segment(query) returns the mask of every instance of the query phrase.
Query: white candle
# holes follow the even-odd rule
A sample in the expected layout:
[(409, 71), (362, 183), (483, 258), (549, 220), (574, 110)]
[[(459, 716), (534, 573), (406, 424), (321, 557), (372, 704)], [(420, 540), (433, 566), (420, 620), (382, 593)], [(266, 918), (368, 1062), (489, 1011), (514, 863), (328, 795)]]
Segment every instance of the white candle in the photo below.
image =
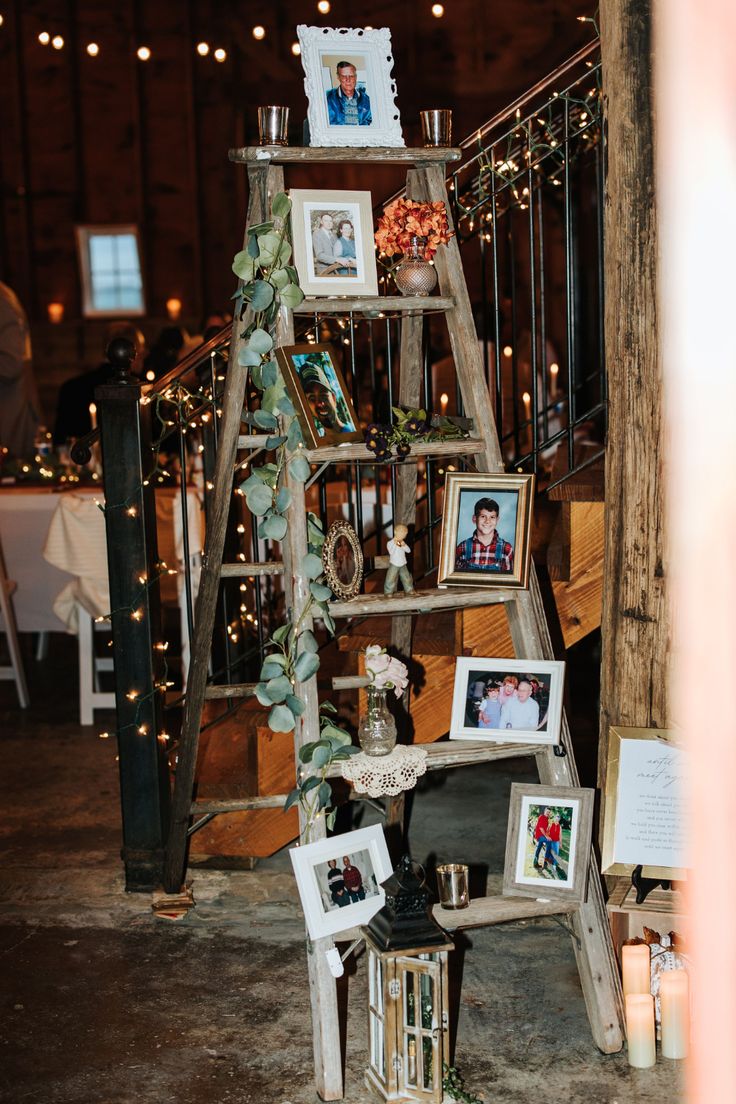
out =
[(449, 399), (448, 395), (446, 393), (442, 393), (440, 397), (441, 413), (443, 415), (445, 415), (447, 410)]
[(663, 972), (660, 977), (661, 1030), (662, 1054), (664, 1058), (681, 1059), (687, 1057), (689, 1046), (689, 979), (685, 970), (678, 969)]
[(633, 945), (623, 945), (622, 952), (623, 987), (624, 996), (631, 994), (649, 994), (651, 990), (651, 958), (650, 949), (647, 944), (635, 944)]
[(95, 402), (89, 404), (89, 412), (91, 424), (91, 429), (94, 430), (97, 428), (97, 408)]
[(640, 1068), (649, 1068), (655, 1064), (656, 1058), (654, 1000), (651, 994), (627, 994), (625, 1001), (629, 1066)]

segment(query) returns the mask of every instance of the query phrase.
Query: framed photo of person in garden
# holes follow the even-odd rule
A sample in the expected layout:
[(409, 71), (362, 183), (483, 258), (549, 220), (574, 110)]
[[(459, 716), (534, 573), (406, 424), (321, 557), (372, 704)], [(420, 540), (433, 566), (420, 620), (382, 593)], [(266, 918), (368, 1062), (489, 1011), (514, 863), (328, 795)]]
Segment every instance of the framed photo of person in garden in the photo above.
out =
[(591, 841), (594, 791), (590, 789), (559, 787), (513, 783), (511, 789), (503, 886), (503, 894), (537, 898), (563, 899), (582, 903), (586, 897)]
[(530, 534), (535, 478), (532, 474), (450, 472), (446, 475), (438, 582), (439, 587), (450, 585), (522, 588), (527, 587), (531, 550)]
[(328, 344), (305, 344), (279, 347), (277, 357), (288, 393), (295, 407), (306, 443), (309, 448), (360, 441), (363, 437), (348, 389), (337, 363), (335, 348)]
[(289, 194), (292, 201), (292, 232), (295, 266), (299, 275), (300, 285), (306, 295), (329, 295), (372, 296), (378, 294), (377, 273), (374, 241), (371, 193), (367, 191), (333, 191), (302, 189), (291, 189)]

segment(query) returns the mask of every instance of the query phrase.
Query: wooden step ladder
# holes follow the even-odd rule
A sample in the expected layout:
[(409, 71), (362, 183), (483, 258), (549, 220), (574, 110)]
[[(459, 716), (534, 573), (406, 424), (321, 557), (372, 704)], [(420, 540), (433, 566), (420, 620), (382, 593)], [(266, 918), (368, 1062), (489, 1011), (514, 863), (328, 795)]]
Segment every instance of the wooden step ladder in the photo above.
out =
[[(309, 581), (299, 570), (308, 546), (304, 484), (285, 476), (292, 498), (282, 563), (222, 565), (226, 523), (238, 448), (262, 447), (266, 437), (240, 437), (247, 370), (237, 364), (242, 323), (235, 321), (224, 399), (212, 505), (200, 585), (165, 872), (166, 890), (178, 892), (182, 880), (190, 819), (199, 815), (274, 806), (284, 801), (282, 795), (238, 801), (192, 803), (200, 718), (206, 698), (252, 694), (255, 685), (207, 687), (207, 670), (219, 583), (223, 576), (270, 572), (282, 574), (293, 622), (301, 617), (309, 600)], [(433, 455), (471, 456), (479, 471), (502, 472), (504, 468), (457, 242), (454, 238), (435, 255), (440, 295), (426, 298), (306, 299), (296, 312), (313, 315), (382, 310), (402, 313), (399, 405), (420, 406), (422, 321), (425, 310), (444, 311), (465, 411), (477, 429), (475, 439), (412, 446), (411, 458), (397, 469), (394, 520), (412, 527), (416, 510), (417, 458)], [(333, 619), (388, 613), (392, 618), (391, 644), (401, 655), (411, 655), (412, 616), (437, 610), (504, 604), (516, 655), (531, 659), (554, 659), (535, 572), (532, 566), (528, 591), (451, 588), (391, 596), (372, 594), (330, 604)], [(257, 147), (230, 151), (231, 161), (247, 165), (250, 187), (248, 226), (269, 219), (271, 198), (284, 187), (283, 163), (351, 162), (402, 163), (407, 166), (407, 194), (415, 200), (447, 202), (444, 164), (462, 156), (460, 150)], [(593, 1037), (602, 1052), (613, 1053), (622, 1047), (622, 997), (597, 867), (592, 855), (587, 902), (570, 910), (559, 906), (552, 911), (567, 914)], [(307, 943), (317, 1091), (324, 1101), (343, 1097), (342, 1064), (335, 983), (324, 953), (332, 945), (329, 938)], [(560, 747), (454, 743), (427, 745), (430, 770), (519, 756), (535, 756), (541, 783), (552, 786), (579, 786), (567, 722), (563, 716)], [(490, 897), (473, 903), (473, 925), (551, 913), (549, 904)], [(294, 690), (307, 706), (295, 733), (295, 754), (302, 744), (319, 738), (317, 680), (314, 676)], [(304, 452), (312, 463), (374, 460), (364, 444), (357, 444)], [(277, 346), (294, 342), (292, 313), (282, 309), (274, 335)], [(401, 818), (404, 803), (396, 799), (389, 805), (389, 820)], [(325, 836), (324, 817), (312, 826), (312, 839)], [(307, 611), (301, 626), (313, 627)]]

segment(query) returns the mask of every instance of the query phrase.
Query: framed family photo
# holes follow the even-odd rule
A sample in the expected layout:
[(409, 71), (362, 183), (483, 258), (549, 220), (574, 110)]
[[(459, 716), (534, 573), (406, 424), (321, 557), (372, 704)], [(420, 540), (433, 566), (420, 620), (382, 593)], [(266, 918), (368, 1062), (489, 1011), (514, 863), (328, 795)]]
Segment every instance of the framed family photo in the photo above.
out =
[(302, 344), (277, 348), (277, 357), (288, 394), (297, 410), (297, 415), (308, 447), (314, 448), (347, 442), (357, 442), (363, 438), (348, 390), (337, 362), (334, 348), (328, 344)]
[(644, 866), (644, 876), (667, 880), (683, 880), (687, 866), (688, 822), (685, 805), (684, 784), (687, 772), (687, 752), (674, 740), (675, 734), (669, 730), (614, 726), (609, 728), (605, 792), (603, 796), (601, 873), (630, 876), (635, 866)]
[(291, 189), (289, 194), (292, 201), (292, 230), (295, 266), (299, 275), (301, 288), (307, 294), (323, 296), (336, 295), (373, 296), (378, 294), (376, 259), (372, 226), (371, 193), (366, 191), (319, 191), (304, 189)]
[(594, 794), (592, 789), (558, 787), (513, 783), (511, 789), (503, 888), (504, 895), (566, 900), (582, 903), (586, 897), (591, 840)]
[(359, 592), (362, 584), (364, 558), (359, 538), (351, 524), (343, 520), (339, 520), (332, 523), (327, 531), (322, 549), (322, 559), (327, 582), (337, 597), (344, 600), (356, 596)]
[(393, 873), (383, 831), (379, 824), (290, 849), (290, 854), (308, 930), (312, 939), (317, 939), (369, 921), (385, 902), (385, 894), (380, 885)]
[(355, 147), (378, 146), (404, 146), (399, 113), (395, 103), (397, 88), (392, 76), (393, 61), (390, 29), (333, 28), (299, 25), (297, 31), (305, 77), (304, 86), (308, 101), (308, 119), (311, 146), (334, 146)]
[(489, 742), (548, 744), (559, 744), (563, 697), (565, 662), (474, 657), (457, 657), (450, 734), (450, 740), (485, 740)]
[(438, 586), (454, 585), (523, 588), (527, 586), (531, 551), (530, 532), (535, 476), (522, 474), (449, 472), (446, 477), (438, 581)]

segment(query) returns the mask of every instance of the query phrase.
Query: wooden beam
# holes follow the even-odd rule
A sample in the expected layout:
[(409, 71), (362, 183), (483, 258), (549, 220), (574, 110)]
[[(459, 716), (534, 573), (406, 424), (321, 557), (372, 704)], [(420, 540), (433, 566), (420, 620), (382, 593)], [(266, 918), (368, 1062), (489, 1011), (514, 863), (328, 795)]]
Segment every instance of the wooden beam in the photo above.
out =
[(609, 726), (668, 727), (667, 662), (670, 628), (668, 612), (664, 527), (662, 383), (656, 292), (657, 233), (654, 189), (651, 32), (650, 0), (603, 0), (600, 11), (607, 149), (604, 222), (605, 350), (608, 375), (609, 415), (606, 455), (606, 511), (603, 602), (599, 774), (600, 785), (604, 786)]

